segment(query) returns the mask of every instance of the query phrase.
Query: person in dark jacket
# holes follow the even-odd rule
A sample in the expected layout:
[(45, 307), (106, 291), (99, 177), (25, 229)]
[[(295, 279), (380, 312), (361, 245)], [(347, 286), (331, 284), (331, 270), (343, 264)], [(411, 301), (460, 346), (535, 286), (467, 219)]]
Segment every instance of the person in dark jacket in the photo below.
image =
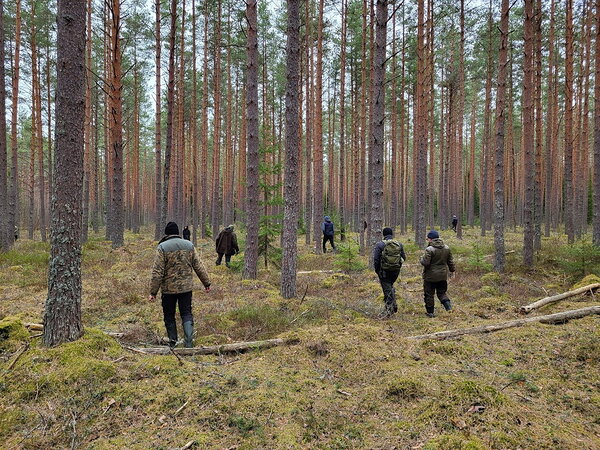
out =
[[(383, 316), (388, 317), (397, 312), (397, 305), (395, 297), (395, 289), (393, 286), (399, 275), (402, 261), (406, 261), (406, 256), (402, 244), (397, 241), (393, 241), (393, 228), (385, 227), (382, 232), (383, 236), (383, 240), (378, 242), (373, 249), (373, 253), (374, 269), (378, 276), (384, 295), (384, 302), (385, 306)], [(392, 241), (396, 244), (390, 248), (401, 258), (396, 258), (392, 265), (389, 260), (390, 258), (384, 251), (387, 241)]]
[(222, 230), (219, 234), (216, 240), (216, 250), (218, 257), (216, 261), (216, 265), (220, 265), (222, 261), (223, 256), (225, 255), (226, 266), (230, 267), (231, 256), (238, 253), (239, 249), (236, 235), (234, 231), (234, 225), (230, 225)]
[(190, 241), (191, 234), (189, 228), (189, 226), (185, 226), (182, 232), (183, 239)]
[(453, 215), (452, 218), (452, 227), (453, 231), (457, 232), (458, 219), (456, 215)]
[(161, 239), (157, 248), (151, 276), (150, 293), (149, 300), (154, 301), (160, 288), (162, 295), (162, 304), (164, 320), (170, 346), (174, 347), (177, 342), (177, 327), (175, 317), (176, 307), (178, 303), (184, 331), (184, 347), (193, 347), (193, 326), (192, 303), (193, 277), (194, 271), (199, 278), (208, 293), (210, 289), (210, 279), (192, 243), (181, 238), (177, 224), (169, 221), (165, 229), (165, 236)]
[(427, 235), (428, 245), (420, 260), (421, 265), (423, 265), (424, 299), (427, 317), (435, 317), (434, 310), (435, 303), (434, 296), (436, 293), (439, 300), (447, 311), (452, 310), (452, 305), (447, 293), (447, 284), (448, 274), (451, 273), (453, 278), (455, 271), (455, 266), (450, 248), (444, 244), (437, 231), (431, 230)]
[(334, 225), (329, 216), (325, 216), (324, 221), (321, 226), (323, 234), (323, 242), (322, 240), (323, 253), (326, 253), (326, 242), (329, 241), (333, 251), (336, 249), (334, 242)]

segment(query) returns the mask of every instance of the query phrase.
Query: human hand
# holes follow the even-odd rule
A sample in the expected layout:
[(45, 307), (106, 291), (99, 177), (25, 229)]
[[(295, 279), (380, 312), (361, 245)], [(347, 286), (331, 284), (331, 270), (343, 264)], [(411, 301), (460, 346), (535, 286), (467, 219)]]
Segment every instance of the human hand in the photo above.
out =
[(150, 294), (149, 297), (149, 301), (151, 301), (151, 302), (156, 300), (156, 295), (154, 295)]

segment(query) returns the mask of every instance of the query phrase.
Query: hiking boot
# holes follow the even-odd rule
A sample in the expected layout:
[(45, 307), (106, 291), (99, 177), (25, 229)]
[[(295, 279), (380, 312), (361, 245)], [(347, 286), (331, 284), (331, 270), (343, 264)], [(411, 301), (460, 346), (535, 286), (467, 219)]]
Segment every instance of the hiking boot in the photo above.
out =
[(166, 323), (165, 325), (169, 341), (169, 345), (172, 349), (173, 348), (177, 345), (177, 327), (175, 322), (171, 322), (173, 323)]
[(442, 302), (442, 304), (447, 312), (452, 310), (452, 305), (450, 300), (449, 299), (447, 300)]
[(183, 323), (184, 337), (184, 347), (187, 348), (192, 348), (193, 346), (193, 334), (194, 330), (193, 326), (193, 322), (189, 321)]
[(434, 318), (436, 317), (435, 313), (426, 313), (426, 316), (429, 318)]

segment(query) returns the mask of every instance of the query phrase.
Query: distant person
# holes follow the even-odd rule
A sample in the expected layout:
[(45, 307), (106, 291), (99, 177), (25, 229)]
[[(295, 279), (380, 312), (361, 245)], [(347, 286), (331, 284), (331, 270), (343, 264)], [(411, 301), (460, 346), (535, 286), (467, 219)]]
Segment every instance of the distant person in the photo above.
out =
[(183, 326), (184, 336), (184, 346), (188, 348), (193, 346), (193, 326), (192, 303), (193, 273), (195, 272), (208, 293), (210, 289), (210, 280), (207, 272), (199, 257), (197, 252), (192, 243), (181, 238), (177, 224), (169, 221), (165, 229), (165, 236), (159, 241), (152, 271), (149, 300), (154, 301), (159, 289), (161, 289), (164, 320), (170, 347), (175, 347), (177, 340), (177, 327), (175, 317), (175, 311), (178, 303)]
[(191, 234), (189, 228), (189, 226), (185, 226), (182, 232), (183, 239), (190, 241)]
[(18, 226), (15, 225), (14, 228), (14, 240), (17, 241), (19, 237), (19, 231)]
[(329, 216), (325, 216), (324, 221), (321, 226), (323, 234), (323, 238), (322, 245), (323, 253), (326, 253), (326, 243), (329, 242), (332, 248), (332, 251), (335, 251), (336, 249), (334, 242), (334, 236), (335, 232), (334, 229), (334, 225)]
[(447, 311), (452, 310), (452, 305), (447, 293), (447, 287), (448, 271), (454, 276), (455, 272), (455, 266), (450, 248), (444, 244), (437, 231), (431, 230), (427, 235), (428, 245), (420, 261), (423, 266), (424, 294), (424, 299), (427, 317), (435, 317), (434, 310), (435, 305), (434, 296), (436, 293), (439, 300)]
[(403, 261), (406, 261), (406, 255), (402, 244), (398, 241), (393, 239), (393, 228), (385, 227), (382, 232), (383, 240), (378, 242), (375, 246), (373, 252), (374, 269), (378, 276), (384, 295), (384, 317), (389, 317), (398, 311), (395, 295), (395, 289), (393, 286), (399, 275)]
[(453, 215), (452, 218), (452, 227), (453, 231), (457, 232), (458, 219), (456, 215)]
[(235, 234), (233, 225), (229, 225), (224, 229), (220, 232), (216, 240), (216, 250), (218, 257), (216, 261), (216, 265), (221, 265), (223, 256), (225, 256), (226, 266), (230, 267), (231, 256), (237, 254), (239, 250), (236, 233)]

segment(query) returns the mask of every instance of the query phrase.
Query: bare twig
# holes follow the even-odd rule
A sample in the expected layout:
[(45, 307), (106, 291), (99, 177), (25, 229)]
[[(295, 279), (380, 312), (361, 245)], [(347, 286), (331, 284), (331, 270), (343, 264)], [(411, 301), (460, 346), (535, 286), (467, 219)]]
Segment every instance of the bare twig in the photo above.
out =
[(188, 406), (190, 400), (188, 399), (174, 414), (174, 416), (176, 416)]
[(5, 373), (9, 372), (14, 366), (20, 357), (29, 347), (29, 343), (27, 341), (17, 352), (14, 358), (9, 365), (5, 371)]

